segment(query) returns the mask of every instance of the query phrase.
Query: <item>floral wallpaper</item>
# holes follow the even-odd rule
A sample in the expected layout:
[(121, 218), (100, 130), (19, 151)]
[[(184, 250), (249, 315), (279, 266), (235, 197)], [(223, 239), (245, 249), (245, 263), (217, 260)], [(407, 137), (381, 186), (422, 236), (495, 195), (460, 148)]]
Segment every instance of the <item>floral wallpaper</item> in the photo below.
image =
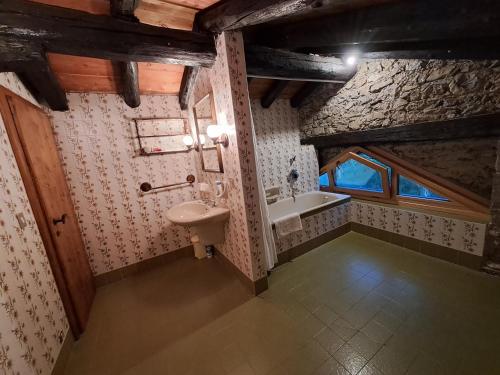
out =
[(286, 179), (291, 167), (289, 162), (292, 157), (297, 158), (292, 167), (298, 170), (299, 176), (296, 186), (300, 192), (305, 192), (318, 190), (318, 162), (314, 146), (310, 145), (304, 146), (300, 144), (299, 116), (298, 111), (290, 106), (289, 100), (280, 99), (275, 101), (271, 107), (266, 109), (262, 107), (259, 100), (252, 100), (251, 106), (257, 141), (258, 160), (262, 174), (263, 183), (265, 188), (280, 186), (280, 200), (291, 196), (291, 189)]
[[(224, 165), (224, 173), (202, 172), (199, 161), (198, 165), (200, 180), (208, 183), (213, 187), (216, 180), (224, 180), (228, 187), (228, 195), (226, 203), (230, 210), (231, 214), (226, 230), (226, 243), (218, 245), (219, 250), (239, 269), (248, 277), (254, 281), (266, 276), (266, 268), (263, 253), (263, 240), (260, 220), (259, 201), (255, 160), (255, 151), (252, 130), (252, 124), (248, 92), (242, 35), (238, 32), (224, 32), (216, 39), (217, 59), (212, 69), (201, 69), (190, 102), (190, 108), (208, 93), (213, 91), (218, 123), (225, 126), (229, 137), (229, 146), (221, 151)], [(193, 125), (193, 116), (190, 110), (189, 118)]]
[(302, 219), (303, 230), (295, 232), (283, 238), (278, 239), (274, 230), (273, 230), (277, 253), (281, 253), (324, 234), (350, 222), (351, 202), (347, 202), (342, 204), (320, 212)]
[[(53, 367), (69, 328), (63, 307), (44, 247), (28, 199), (6, 131), (3, 120), (0, 115), (0, 296), (0, 374), (35, 374), (46, 375), (51, 374)], [(0, 74), (0, 84), (35, 104), (38, 105), (14, 74)], [(17, 213), (23, 213), (27, 224), (22, 230), (16, 218)]]
[(354, 200), (351, 204), (351, 209), (352, 221), (361, 224), (421, 240), (479, 256), (483, 255), (486, 227), (484, 223), (471, 222), (454, 218), (434, 215), (422, 212), (412, 211), (394, 207), (388, 207)]
[(129, 108), (117, 94), (68, 94), (69, 112), (52, 112), (55, 135), (82, 232), (83, 238), (93, 272), (98, 275), (191, 245), (188, 229), (170, 223), (164, 214), (170, 207), (183, 201), (198, 199), (195, 187), (187, 186), (142, 194), (139, 189), (140, 183), (149, 182), (153, 187), (185, 181), (187, 174), (196, 174), (193, 152), (150, 156), (137, 156), (138, 149), (133, 118), (165, 118), (178, 119), (184, 117), (176, 96), (141, 96), (141, 107), (134, 109)]

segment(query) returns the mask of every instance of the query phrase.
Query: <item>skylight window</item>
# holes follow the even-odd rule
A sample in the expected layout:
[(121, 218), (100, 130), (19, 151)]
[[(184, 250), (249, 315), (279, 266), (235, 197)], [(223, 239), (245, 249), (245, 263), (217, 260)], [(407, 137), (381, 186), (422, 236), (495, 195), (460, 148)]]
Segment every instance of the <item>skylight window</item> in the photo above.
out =
[(330, 185), (329, 177), (327, 172), (323, 173), (319, 176), (319, 186), (322, 188), (329, 187)]
[(407, 162), (392, 154), (379, 148), (371, 147), (367, 149), (359, 147), (351, 147), (342, 152), (320, 170), (320, 190), (349, 194), (354, 198), (373, 200), (401, 206), (422, 208), (429, 207), (435, 210), (476, 216), (489, 214), (488, 202), (481, 197), (419, 168), (412, 163)]
[(435, 193), (431, 190), (413, 180), (402, 175), (398, 175), (398, 195), (406, 197), (416, 198), (421, 199), (426, 199), (442, 201), (449, 201), (448, 199), (439, 195)]
[(345, 189), (353, 189), (374, 192), (383, 192), (382, 177), (380, 172), (352, 159), (350, 159), (338, 165), (335, 171), (335, 186)]

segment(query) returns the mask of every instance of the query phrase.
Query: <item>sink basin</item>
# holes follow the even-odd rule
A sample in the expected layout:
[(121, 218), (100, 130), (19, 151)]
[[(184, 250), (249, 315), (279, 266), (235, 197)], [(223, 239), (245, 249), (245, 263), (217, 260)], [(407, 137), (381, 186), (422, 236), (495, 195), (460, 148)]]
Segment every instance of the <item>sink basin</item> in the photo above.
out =
[(224, 222), (228, 220), (230, 215), (230, 210), (222, 207), (211, 207), (201, 201), (191, 201), (179, 204), (169, 209), (166, 214), (167, 218), (172, 222), (176, 224), (189, 227), (199, 236), (200, 242), (206, 245), (212, 245), (224, 242)]

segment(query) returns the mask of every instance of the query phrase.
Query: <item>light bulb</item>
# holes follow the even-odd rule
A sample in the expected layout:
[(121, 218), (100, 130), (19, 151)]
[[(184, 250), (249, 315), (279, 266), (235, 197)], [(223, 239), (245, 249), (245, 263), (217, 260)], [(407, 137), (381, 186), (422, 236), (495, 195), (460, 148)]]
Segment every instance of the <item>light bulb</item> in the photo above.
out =
[(356, 55), (350, 55), (345, 59), (346, 63), (348, 66), (352, 66), (356, 65), (357, 61), (358, 60)]
[(209, 125), (207, 128), (207, 136), (213, 140), (219, 138), (222, 133), (222, 130), (220, 126), (216, 125)]
[(193, 145), (194, 141), (191, 135), (186, 135), (183, 139), (183, 143), (188, 147), (194, 146)]
[(203, 145), (205, 144), (205, 140), (206, 140), (204, 135), (201, 135), (199, 136), (200, 144)]

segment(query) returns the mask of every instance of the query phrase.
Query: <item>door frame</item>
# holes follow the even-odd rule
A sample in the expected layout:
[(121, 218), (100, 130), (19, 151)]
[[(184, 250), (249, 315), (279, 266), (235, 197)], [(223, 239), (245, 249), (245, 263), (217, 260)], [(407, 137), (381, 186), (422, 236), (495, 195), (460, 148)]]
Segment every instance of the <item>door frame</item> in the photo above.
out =
[(53, 274), (65, 311), (71, 330), (76, 340), (83, 332), (83, 328), (80, 326), (71, 298), (62, 269), (60, 260), (57, 253), (52, 236), (36, 185), (34, 181), (32, 172), (26, 157), (17, 128), (14, 115), (9, 102), (9, 98), (15, 98), (34, 108), (47, 116), (47, 115), (42, 109), (2, 86), (0, 86), (0, 112), (3, 119), (6, 130), (22, 179), (34, 217), (42, 239)]

